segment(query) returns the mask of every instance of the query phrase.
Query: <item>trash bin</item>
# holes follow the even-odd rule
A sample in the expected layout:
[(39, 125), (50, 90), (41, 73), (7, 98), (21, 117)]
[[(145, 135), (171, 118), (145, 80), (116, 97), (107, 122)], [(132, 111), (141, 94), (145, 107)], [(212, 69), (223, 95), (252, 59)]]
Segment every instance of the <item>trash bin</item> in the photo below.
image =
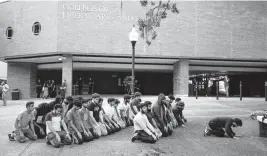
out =
[(266, 121), (267, 121), (266, 117), (262, 116), (257, 116), (257, 117), (259, 124), (259, 136), (262, 137), (267, 137), (267, 125)]
[(12, 100), (19, 100), (19, 93), (20, 95), (19, 89), (13, 89), (11, 93), (12, 93)]

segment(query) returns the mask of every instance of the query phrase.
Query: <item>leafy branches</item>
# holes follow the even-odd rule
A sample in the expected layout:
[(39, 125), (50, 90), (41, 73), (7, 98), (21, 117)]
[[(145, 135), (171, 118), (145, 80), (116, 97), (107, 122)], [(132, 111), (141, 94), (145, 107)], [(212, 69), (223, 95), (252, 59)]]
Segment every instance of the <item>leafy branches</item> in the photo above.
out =
[(138, 22), (140, 34), (141, 37), (144, 38), (146, 37), (146, 40), (147, 45), (150, 45), (152, 40), (156, 39), (157, 35), (156, 31), (155, 30), (156, 27), (160, 27), (161, 21), (163, 19), (167, 18), (167, 12), (170, 12), (175, 14), (179, 14), (179, 10), (178, 10), (175, 2), (171, 2), (171, 0), (165, 1), (167, 0), (160, 0), (156, 1), (150, 0), (152, 1), (144, 0), (140, 0), (140, 3), (142, 7), (149, 8), (149, 9), (146, 13), (146, 14), (145, 18), (139, 18)]

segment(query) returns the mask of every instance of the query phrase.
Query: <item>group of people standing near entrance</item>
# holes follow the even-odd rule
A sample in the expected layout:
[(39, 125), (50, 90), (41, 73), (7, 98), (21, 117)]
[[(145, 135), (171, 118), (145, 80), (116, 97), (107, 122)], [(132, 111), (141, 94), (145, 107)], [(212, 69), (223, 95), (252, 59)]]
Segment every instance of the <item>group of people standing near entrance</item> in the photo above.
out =
[(36, 86), (37, 98), (40, 98), (42, 91), (43, 93), (42, 99), (43, 98), (45, 99), (50, 98), (55, 98), (56, 96), (56, 85), (54, 80), (48, 80), (43, 83), (45, 84), (42, 84), (40, 78), (37, 82)]
[(57, 148), (62, 145), (77, 144), (82, 144), (97, 139), (101, 136), (113, 134), (129, 126), (134, 126), (134, 136), (132, 137), (132, 141), (139, 140), (152, 143), (156, 142), (161, 136), (165, 137), (171, 135), (174, 128), (184, 125), (186, 121), (182, 113), (184, 104), (180, 99), (175, 99), (173, 95), (168, 96), (167, 98), (162, 94), (160, 94), (156, 103), (152, 105), (150, 101), (141, 102), (141, 93), (137, 92), (133, 95), (124, 95), (123, 101), (113, 98), (107, 98), (106, 102), (103, 106), (104, 99), (97, 93), (92, 94), (91, 98), (85, 99), (81, 97), (74, 98), (70, 96), (63, 98), (59, 96), (49, 103), (42, 103), (36, 106), (32, 101), (26, 103), (26, 110), (20, 113), (16, 119), (14, 125), (14, 131), (8, 135), (10, 141), (16, 141), (23, 143), (28, 140), (33, 140), (45, 138), (47, 144)]

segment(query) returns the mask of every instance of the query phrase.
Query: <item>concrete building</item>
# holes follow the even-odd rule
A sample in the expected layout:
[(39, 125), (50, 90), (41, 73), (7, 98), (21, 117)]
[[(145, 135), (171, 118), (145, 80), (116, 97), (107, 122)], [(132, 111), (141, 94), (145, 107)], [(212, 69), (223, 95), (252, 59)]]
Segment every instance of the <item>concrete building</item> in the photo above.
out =
[[(72, 95), (72, 87), (79, 77), (83, 77), (85, 82), (91, 76), (95, 82), (95, 91), (104, 94), (122, 94), (119, 83), (126, 76), (131, 75), (131, 45), (128, 39), (128, 34), (133, 24), (137, 23), (138, 17), (144, 17), (146, 9), (141, 7), (138, 1), (91, 1), (55, 1), (51, 2), (39, 1), (9, 1), (0, 4), (0, 59), (8, 63), (7, 79), (11, 89), (20, 88), (22, 98), (36, 97), (36, 81), (39, 77), (42, 81), (54, 78), (59, 85), (65, 79), (68, 85), (67, 94)], [(173, 93), (177, 96), (188, 96), (189, 92), (188, 81), (190, 75), (202, 73), (224, 73), (230, 75), (230, 84), (232, 95), (238, 94), (239, 80), (243, 80), (244, 95), (251, 96), (264, 94), (264, 83), (266, 79), (267, 53), (267, 19), (267, 2), (230, 2), (226, 1), (220, 2), (178, 2), (177, 5), (180, 12), (177, 16), (169, 13), (167, 19), (162, 21), (161, 27), (157, 28), (158, 36), (144, 52), (144, 40), (140, 38), (136, 45), (136, 78), (140, 83), (143, 94)]]

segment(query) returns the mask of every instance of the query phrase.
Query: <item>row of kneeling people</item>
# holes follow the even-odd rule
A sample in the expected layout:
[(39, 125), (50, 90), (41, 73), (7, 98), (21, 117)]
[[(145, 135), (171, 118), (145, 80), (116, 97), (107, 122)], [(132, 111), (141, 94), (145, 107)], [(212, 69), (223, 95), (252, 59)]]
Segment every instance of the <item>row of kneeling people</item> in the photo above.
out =
[[(107, 104), (103, 104), (103, 100), (98, 93), (92, 94), (92, 97), (88, 99), (83, 99), (82, 97), (74, 98), (69, 96), (62, 100), (58, 95), (55, 100), (49, 103), (42, 103), (35, 107), (34, 106), (34, 102), (26, 102), (26, 110), (20, 113), (16, 119), (14, 126), (14, 130), (9, 136), (10, 141), (16, 140), (21, 143), (25, 142), (27, 138), (31, 140), (46, 138), (46, 143), (58, 148), (63, 144), (81, 144), (84, 142), (88, 142), (103, 136), (115, 133), (128, 126), (134, 126), (135, 134), (131, 141), (140, 140), (147, 142), (154, 142), (161, 136), (167, 136), (171, 134), (173, 129), (178, 126), (184, 126), (185, 119), (182, 113), (185, 104), (179, 98), (175, 99), (174, 95), (170, 95), (166, 98), (164, 94), (160, 94), (156, 103), (152, 104), (149, 100), (141, 104), (141, 93), (137, 92), (133, 95), (124, 95), (122, 103), (118, 99), (112, 98), (107, 98)], [(145, 111), (144, 105), (147, 107)]]

